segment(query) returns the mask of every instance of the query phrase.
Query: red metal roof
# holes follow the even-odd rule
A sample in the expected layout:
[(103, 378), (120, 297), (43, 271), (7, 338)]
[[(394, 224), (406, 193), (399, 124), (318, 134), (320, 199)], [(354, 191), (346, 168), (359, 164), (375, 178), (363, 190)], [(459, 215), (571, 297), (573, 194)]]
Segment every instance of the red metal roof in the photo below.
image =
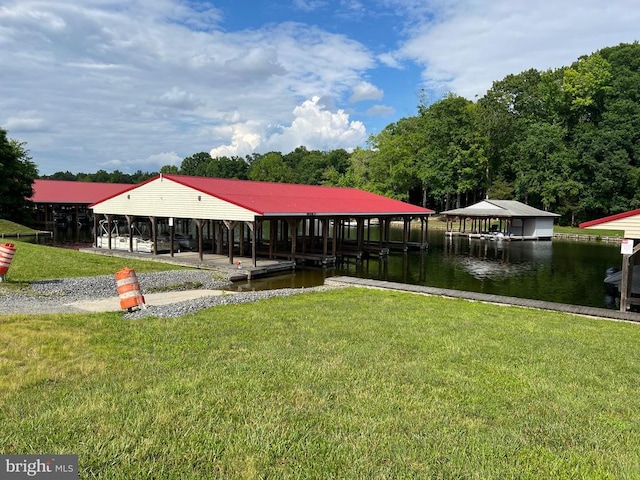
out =
[(605, 223), (637, 215), (640, 215), (640, 209), (624, 212), (597, 219), (579, 224), (579, 228), (585, 228)]
[[(435, 211), (353, 188), (345, 188), (264, 182), (164, 174), (162, 178), (190, 187), (203, 193), (224, 200), (262, 215), (293, 214), (346, 214), (363, 215), (386, 214), (405, 214), (428, 215)], [(158, 176), (148, 182), (156, 180)]]
[(134, 185), (126, 184), (89, 182), (67, 181), (55, 180), (38, 179), (34, 181), (33, 190), (34, 193), (30, 200), (36, 203), (57, 204), (91, 204), (106, 197), (110, 197), (127, 189)]

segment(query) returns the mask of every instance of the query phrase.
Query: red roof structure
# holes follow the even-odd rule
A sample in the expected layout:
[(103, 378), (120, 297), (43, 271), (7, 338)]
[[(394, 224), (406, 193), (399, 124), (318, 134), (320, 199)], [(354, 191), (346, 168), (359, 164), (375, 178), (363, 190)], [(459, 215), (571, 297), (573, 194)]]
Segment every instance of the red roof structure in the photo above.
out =
[(239, 180), (188, 176), (165, 174), (164, 178), (186, 186), (252, 211), (260, 215), (306, 214), (341, 214), (364, 215), (389, 214), (408, 215), (412, 214), (425, 215), (434, 213), (435, 211), (354, 188), (347, 188)]
[(79, 204), (91, 204), (103, 198), (112, 196), (128, 188), (133, 186), (129, 184), (68, 181), (56, 180), (36, 179), (33, 185), (33, 195), (29, 200), (35, 203), (44, 204), (68, 204), (72, 205)]
[[(101, 234), (96, 234), (96, 247), (112, 246), (112, 223), (118, 216), (125, 217), (130, 230), (140, 221), (150, 224), (154, 253), (159, 250), (157, 232), (169, 229), (169, 237), (173, 239), (171, 231), (178, 223), (184, 231), (188, 222), (197, 225), (197, 231), (188, 235), (198, 236), (200, 261), (204, 254), (204, 241), (216, 247), (219, 253), (226, 249), (231, 264), (235, 249), (234, 231), (239, 230), (238, 250), (242, 253), (244, 244), (251, 245), (254, 268), (259, 251), (270, 259), (281, 257), (293, 260), (326, 265), (335, 263), (337, 256), (387, 255), (390, 249), (396, 247), (406, 251), (409, 247), (426, 248), (427, 217), (435, 211), (357, 189), (189, 176), (170, 174), (161, 174), (142, 183), (123, 189), (88, 206), (94, 213), (94, 224), (99, 216), (103, 216)], [(399, 242), (390, 238), (390, 223), (399, 219), (403, 221), (403, 239)], [(410, 243), (411, 223), (415, 219), (420, 221), (420, 241)], [(379, 235), (370, 236), (372, 220), (379, 226)], [(128, 237), (128, 250), (134, 251), (132, 232)], [(348, 233), (354, 221), (355, 239)], [(223, 227), (227, 233), (227, 239), (222, 238)]]

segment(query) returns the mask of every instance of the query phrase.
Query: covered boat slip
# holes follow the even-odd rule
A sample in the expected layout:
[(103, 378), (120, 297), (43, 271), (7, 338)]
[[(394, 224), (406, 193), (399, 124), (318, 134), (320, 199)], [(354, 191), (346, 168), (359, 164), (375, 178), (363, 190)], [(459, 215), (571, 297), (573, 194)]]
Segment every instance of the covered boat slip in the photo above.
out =
[[(363, 191), (352, 189), (169, 175), (161, 175), (90, 206), (94, 210), (95, 248), (101, 248), (171, 254), (186, 250), (197, 251), (201, 261), (205, 253), (228, 256), (228, 263), (233, 264), (235, 256), (249, 257), (255, 267), (258, 257), (322, 265), (332, 265), (338, 257), (353, 256), (360, 258), (370, 255), (387, 255), (392, 249), (426, 248), (427, 218), (433, 211)], [(391, 221), (402, 221), (403, 239), (391, 239), (390, 230)], [(411, 222), (420, 222), (419, 240), (410, 242)]]
[[(319, 265), (331, 265), (340, 257), (351, 257), (384, 256), (395, 250), (406, 251), (411, 248), (426, 249), (427, 218), (420, 218), (418, 226), (412, 217), (400, 218), (395, 217), (371, 218), (327, 217), (323, 218), (305, 217), (260, 218), (252, 222), (238, 222), (219, 220), (122, 216), (106, 214), (102, 220), (95, 219), (96, 237), (95, 247), (141, 253), (166, 253), (173, 254), (188, 251), (198, 252), (201, 260), (204, 254), (226, 255), (232, 264), (235, 256), (257, 258), (281, 258)], [(391, 240), (390, 223), (400, 220), (403, 225), (403, 240)], [(410, 241), (410, 231), (419, 228), (420, 241)]]
[(521, 240), (552, 240), (554, 219), (560, 215), (540, 210), (517, 201), (487, 199), (471, 206), (442, 212), (447, 222), (446, 234), (450, 236), (465, 236), (471, 238), (512, 241)]

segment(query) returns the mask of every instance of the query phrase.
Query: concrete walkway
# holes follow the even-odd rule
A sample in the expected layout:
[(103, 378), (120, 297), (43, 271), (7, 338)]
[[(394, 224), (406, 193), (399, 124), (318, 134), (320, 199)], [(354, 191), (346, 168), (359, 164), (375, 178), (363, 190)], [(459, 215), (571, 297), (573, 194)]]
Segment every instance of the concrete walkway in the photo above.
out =
[[(157, 306), (176, 303), (208, 296), (218, 296), (224, 294), (233, 294), (233, 292), (218, 290), (211, 290), (201, 289), (199, 290), (175, 291), (171, 292), (153, 293), (144, 295), (146, 306)], [(119, 296), (115, 296), (110, 298), (95, 300), (88, 300), (68, 303), (64, 305), (88, 312), (104, 312), (121, 311)]]
[(566, 304), (521, 298), (455, 290), (376, 280), (342, 276), (338, 276), (325, 279), (325, 285), (355, 286), (371, 288), (388, 289), (426, 295), (430, 295), (464, 299), (489, 303), (502, 304), (569, 313), (586, 316), (634, 322), (640, 323), (640, 313), (629, 312), (600, 308)]

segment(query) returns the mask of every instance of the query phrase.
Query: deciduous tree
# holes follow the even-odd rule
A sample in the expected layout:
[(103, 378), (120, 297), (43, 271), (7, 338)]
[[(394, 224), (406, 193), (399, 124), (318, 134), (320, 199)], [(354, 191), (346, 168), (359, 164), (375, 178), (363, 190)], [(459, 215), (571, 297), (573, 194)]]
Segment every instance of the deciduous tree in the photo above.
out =
[(37, 169), (25, 147), (25, 143), (7, 139), (7, 131), (0, 129), (0, 218), (22, 223), (30, 223), (29, 199), (33, 194), (33, 184), (38, 174)]

